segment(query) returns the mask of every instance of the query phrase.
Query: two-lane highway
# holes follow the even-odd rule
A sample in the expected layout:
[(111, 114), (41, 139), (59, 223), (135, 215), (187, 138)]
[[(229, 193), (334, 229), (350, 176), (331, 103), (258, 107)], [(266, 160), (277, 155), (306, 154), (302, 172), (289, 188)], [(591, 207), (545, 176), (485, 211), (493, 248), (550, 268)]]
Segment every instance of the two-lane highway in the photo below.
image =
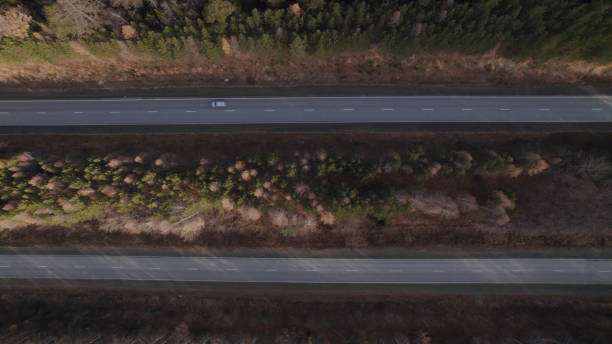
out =
[(141, 99), (137, 98), (74, 100), (10, 100), (0, 101), (0, 126), (77, 126), (100, 125), (143, 125), (238, 124), (377, 123), (612, 123), (612, 102), (608, 96), (409, 96), (405, 97), (296, 97), (274, 98), (226, 98), (227, 108), (210, 108), (211, 98), (171, 98)]
[(118, 256), (90, 255), (0, 255), (0, 286), (3, 279), (31, 279), (153, 281), (200, 282), (261, 283), (341, 284), (472, 285), (483, 284), (540, 285), (612, 285), (612, 260), (606, 259), (350, 259), (207, 257)]

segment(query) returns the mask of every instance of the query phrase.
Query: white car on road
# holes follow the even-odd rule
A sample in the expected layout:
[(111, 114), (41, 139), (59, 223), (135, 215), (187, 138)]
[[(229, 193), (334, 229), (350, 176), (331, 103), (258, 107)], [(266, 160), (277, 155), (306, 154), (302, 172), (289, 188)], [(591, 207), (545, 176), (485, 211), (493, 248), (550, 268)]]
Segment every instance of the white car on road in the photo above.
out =
[(225, 102), (225, 101), (216, 100), (211, 102), (211, 107), (214, 108), (225, 108), (227, 106)]

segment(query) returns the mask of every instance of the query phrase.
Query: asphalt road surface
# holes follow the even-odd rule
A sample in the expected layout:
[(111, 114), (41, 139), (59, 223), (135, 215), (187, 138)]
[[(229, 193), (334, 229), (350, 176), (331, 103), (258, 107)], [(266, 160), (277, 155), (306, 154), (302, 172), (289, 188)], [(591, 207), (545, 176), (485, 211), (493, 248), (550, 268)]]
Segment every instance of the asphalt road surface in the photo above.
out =
[(352, 284), (501, 284), (608, 285), (612, 285), (612, 260), (608, 259), (346, 259), (290, 258), (197, 257), (112, 256), (91, 255), (1, 255), (0, 260), (0, 279), (41, 279), (96, 280), (169, 281), (202, 282), (275, 283)]
[(329, 123), (473, 123), (612, 123), (612, 100), (610, 96), (413, 96), (407, 97), (296, 97), (274, 98), (225, 98), (226, 108), (210, 108), (211, 98), (193, 98), (139, 99), (135, 98), (82, 100), (10, 100), (0, 101), (0, 126), (76, 126), (99, 125), (173, 125), (206, 124), (274, 124)]

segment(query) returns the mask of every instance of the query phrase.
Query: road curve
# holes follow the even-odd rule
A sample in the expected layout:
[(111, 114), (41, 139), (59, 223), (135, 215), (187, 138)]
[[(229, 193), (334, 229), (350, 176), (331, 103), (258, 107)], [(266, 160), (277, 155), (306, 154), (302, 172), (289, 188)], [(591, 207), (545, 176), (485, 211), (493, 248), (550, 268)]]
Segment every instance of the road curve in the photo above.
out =
[(210, 108), (211, 98), (167, 98), (145, 99), (136, 98), (73, 100), (0, 100), (0, 127), (43, 126), (171, 125), (232, 124), (369, 123), (612, 123), (612, 101), (609, 96), (404, 96), (398, 97), (321, 97), (231, 98), (224, 99), (229, 107), (214, 109)]
[(0, 255), (0, 285), (3, 279), (30, 279), (158, 281), (256, 283), (349, 284), (463, 285), (478, 284), (502, 284), (519, 285), (523, 284), (558, 285), (612, 285), (612, 260), (608, 259), (355, 259), (200, 257), (121, 256), (87, 255)]

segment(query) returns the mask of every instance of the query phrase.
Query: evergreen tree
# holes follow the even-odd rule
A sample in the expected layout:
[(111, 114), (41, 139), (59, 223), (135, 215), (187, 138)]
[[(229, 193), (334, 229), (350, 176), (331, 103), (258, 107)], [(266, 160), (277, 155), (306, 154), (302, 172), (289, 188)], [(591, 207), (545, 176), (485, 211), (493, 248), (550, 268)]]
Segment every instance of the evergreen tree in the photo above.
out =
[(291, 42), (289, 48), (292, 55), (298, 58), (301, 58), (305, 56), (306, 52), (306, 44), (304, 40), (298, 35), (296, 35), (294, 39)]
[(211, 0), (205, 7), (203, 16), (205, 22), (209, 24), (213, 24), (213, 31), (218, 33), (222, 33), (225, 31), (227, 23), (226, 24), (227, 17), (231, 15), (236, 9), (235, 5), (231, 2), (227, 0)]

